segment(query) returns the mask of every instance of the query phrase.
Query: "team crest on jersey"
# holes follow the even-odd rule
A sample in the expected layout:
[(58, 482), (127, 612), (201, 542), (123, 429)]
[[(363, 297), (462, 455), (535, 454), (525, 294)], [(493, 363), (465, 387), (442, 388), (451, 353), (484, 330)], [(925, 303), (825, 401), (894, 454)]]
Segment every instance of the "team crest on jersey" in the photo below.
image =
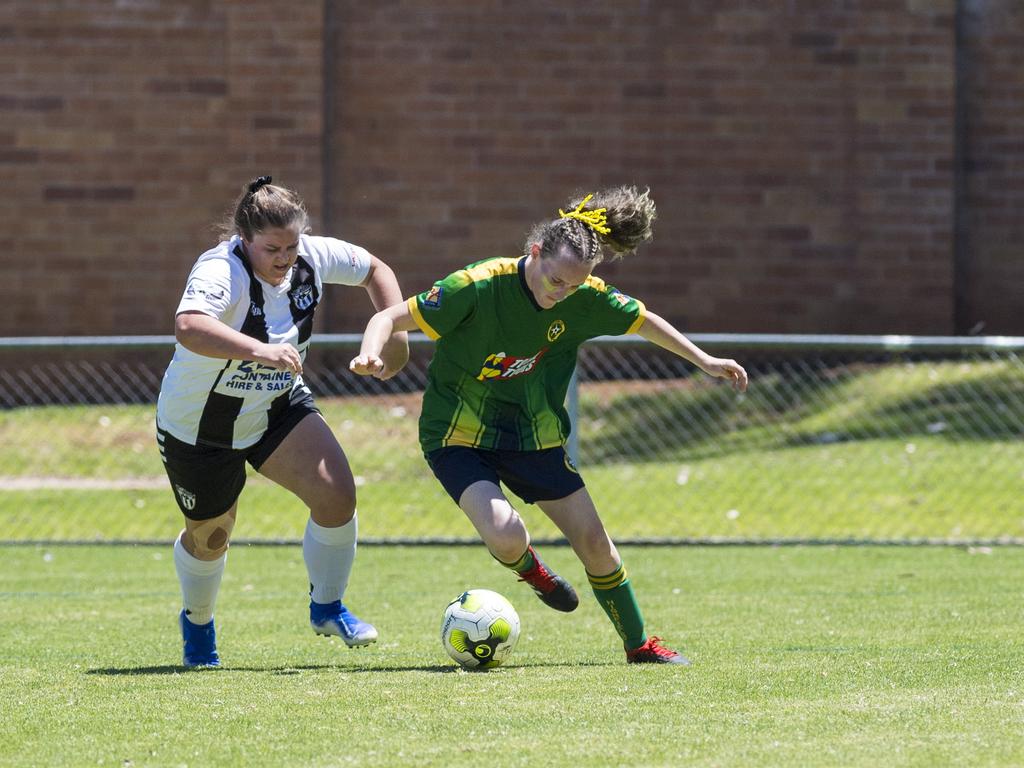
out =
[(313, 286), (308, 284), (304, 284), (292, 291), (289, 296), (293, 304), (300, 310), (306, 310), (314, 303)]
[(436, 308), (440, 307), (443, 290), (442, 286), (438, 285), (434, 285), (426, 294), (422, 301), (422, 303), (425, 307)]
[(196, 495), (181, 486), (176, 484), (175, 489), (183, 507), (188, 510), (192, 511), (195, 507), (196, 501)]
[(507, 355), (503, 352), (488, 355), (484, 362), (481, 370), (476, 379), (482, 381), (508, 379), (530, 373), (536, 366), (537, 361), (541, 358), (546, 351), (546, 347), (530, 358), (519, 358)]
[(553, 342), (562, 335), (566, 328), (565, 323), (561, 320), (554, 320), (549, 327), (547, 333), (547, 338), (549, 342)]

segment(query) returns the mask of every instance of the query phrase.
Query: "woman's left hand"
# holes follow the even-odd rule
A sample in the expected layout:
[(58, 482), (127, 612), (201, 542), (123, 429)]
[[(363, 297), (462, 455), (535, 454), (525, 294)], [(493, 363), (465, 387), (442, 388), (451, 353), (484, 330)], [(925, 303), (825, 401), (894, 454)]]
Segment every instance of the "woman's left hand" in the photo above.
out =
[(736, 391), (745, 392), (748, 385), (748, 377), (745, 369), (734, 360), (730, 359), (714, 358), (710, 358), (702, 369), (710, 375), (720, 378), (730, 379), (733, 387)]

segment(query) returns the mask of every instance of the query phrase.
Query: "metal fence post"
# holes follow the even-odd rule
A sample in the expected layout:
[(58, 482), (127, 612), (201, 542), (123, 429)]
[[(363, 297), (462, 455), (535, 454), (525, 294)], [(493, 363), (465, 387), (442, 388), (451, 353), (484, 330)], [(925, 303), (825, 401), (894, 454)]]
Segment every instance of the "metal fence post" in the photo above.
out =
[(571, 429), (566, 446), (566, 450), (573, 463), (579, 467), (579, 432), (578, 428), (579, 404), (578, 364), (574, 369), (567, 392), (566, 403), (571, 425)]

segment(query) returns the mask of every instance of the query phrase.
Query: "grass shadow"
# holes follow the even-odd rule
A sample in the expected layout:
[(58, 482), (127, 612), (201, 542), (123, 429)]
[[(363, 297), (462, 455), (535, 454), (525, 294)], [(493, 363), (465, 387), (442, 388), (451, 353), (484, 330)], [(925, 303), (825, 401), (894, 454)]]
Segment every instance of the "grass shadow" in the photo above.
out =
[(187, 668), (181, 665), (157, 665), (150, 666), (97, 668), (86, 670), (85, 674), (92, 675), (115, 676), (158, 675), (188, 674), (234, 672), (263, 672), (282, 675), (297, 674), (303, 671), (335, 669), (336, 665), (292, 665), (276, 667), (256, 667), (232, 666)]
[(594, 667), (615, 666), (615, 662), (603, 662), (589, 661), (587, 662), (541, 662), (513, 663), (492, 669), (465, 669), (454, 664), (434, 665), (384, 666), (353, 668), (346, 669), (347, 672), (412, 671), (447, 673), (467, 672), (474, 673), (500, 673), (504, 671), (522, 668), (543, 668), (548, 669), (561, 668)]
[(324, 664), (296, 665), (257, 667), (249, 666), (230, 666), (189, 668), (179, 665), (168, 665), (96, 668), (84, 671), (88, 675), (117, 676), (165, 675), (186, 674), (254, 672), (281, 675), (295, 675), (307, 671), (320, 671), (331, 670), (348, 673), (419, 672), (446, 674), (461, 672), (499, 673), (503, 671), (518, 668), (565, 668), (613, 666), (614, 662), (539, 662), (517, 663), (491, 670), (466, 670), (454, 664), (412, 665), (380, 666), (351, 666)]

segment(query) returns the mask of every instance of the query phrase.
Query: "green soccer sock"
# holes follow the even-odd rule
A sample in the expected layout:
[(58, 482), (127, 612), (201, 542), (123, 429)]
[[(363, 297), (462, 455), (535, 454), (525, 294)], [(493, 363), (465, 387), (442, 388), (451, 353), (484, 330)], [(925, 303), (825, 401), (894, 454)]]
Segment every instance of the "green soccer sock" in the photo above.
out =
[(627, 651), (641, 646), (647, 638), (644, 628), (644, 621), (631, 584), (627, 576), (624, 566), (620, 563), (619, 567), (610, 574), (600, 577), (587, 573), (593, 591), (599, 603), (611, 621), (616, 631), (622, 639)]
[(511, 563), (507, 563), (495, 557), (496, 560), (504, 566), (519, 573), (526, 572), (535, 566), (536, 561), (532, 547), (528, 546), (522, 557)]

